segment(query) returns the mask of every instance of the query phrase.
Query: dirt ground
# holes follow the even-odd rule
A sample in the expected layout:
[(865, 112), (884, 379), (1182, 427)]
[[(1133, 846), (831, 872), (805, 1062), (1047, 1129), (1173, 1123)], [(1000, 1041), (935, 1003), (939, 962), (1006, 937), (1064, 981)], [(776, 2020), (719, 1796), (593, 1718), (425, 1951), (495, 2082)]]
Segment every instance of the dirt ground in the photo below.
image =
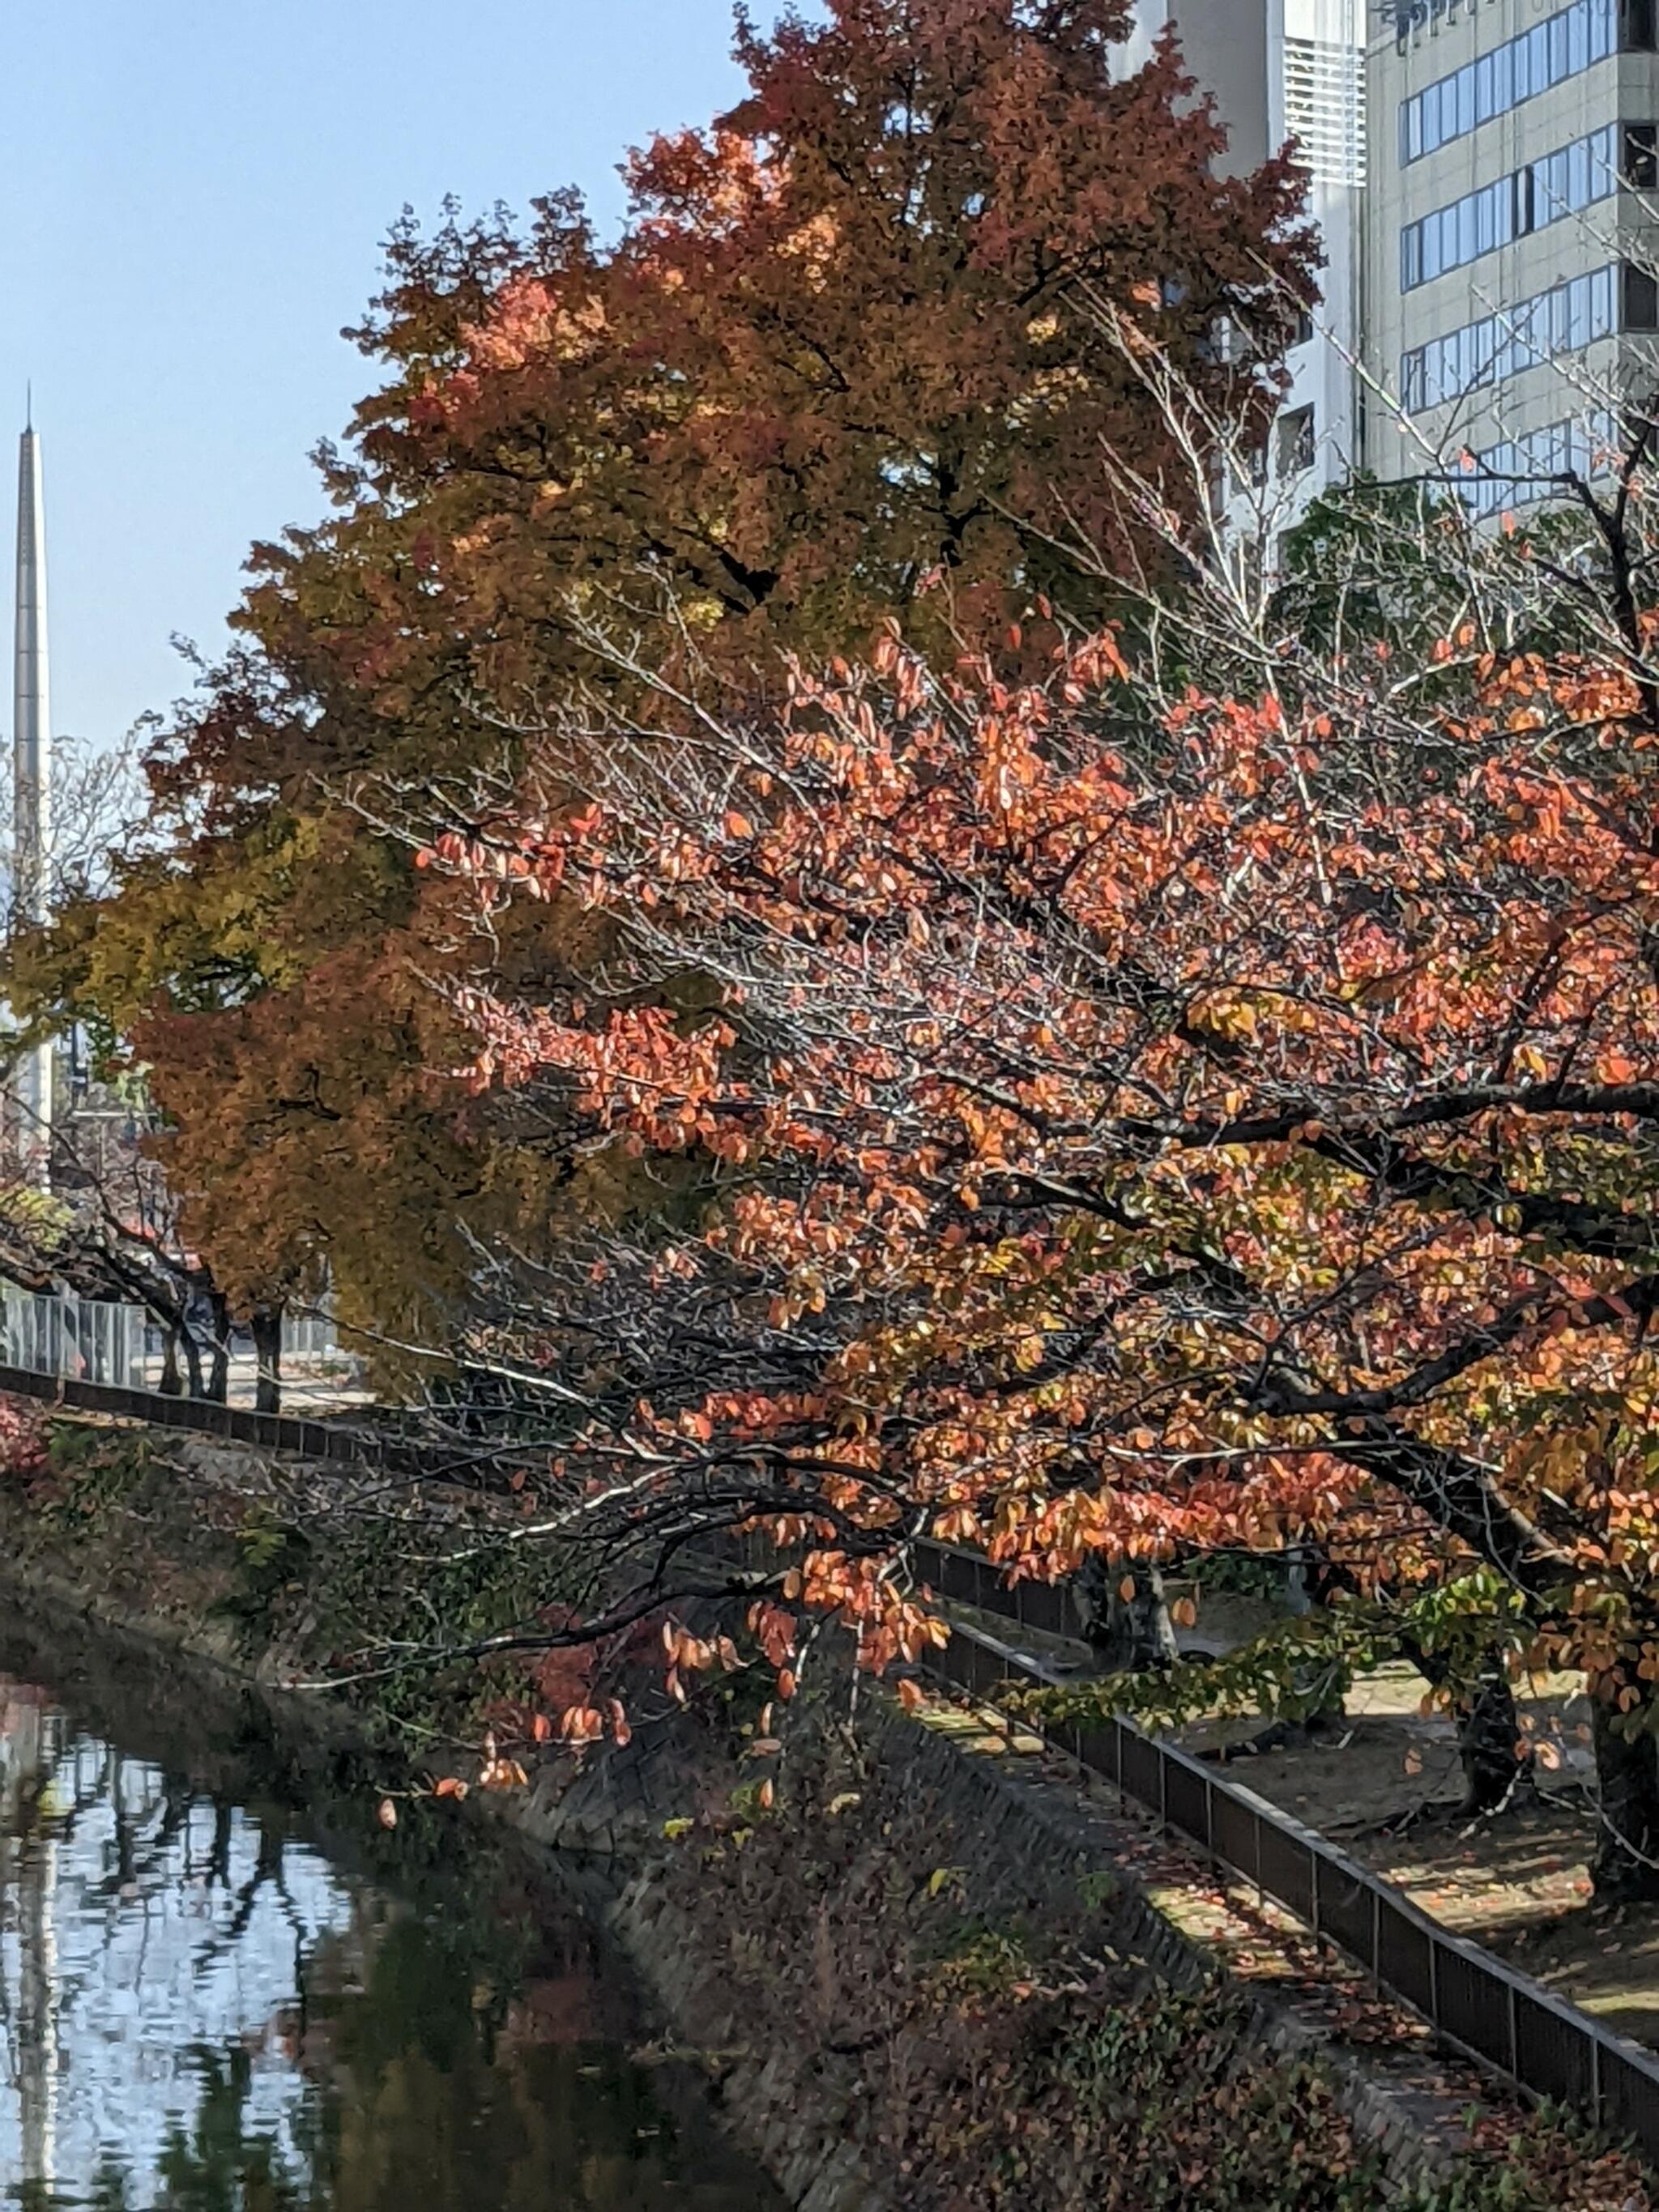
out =
[[(1546, 1762), (1539, 1784), (1499, 1815), (1474, 1820), (1425, 1808), (1457, 1801), (1462, 1780), (1451, 1723), (1419, 1711), (1423, 1684), (1406, 1667), (1382, 1669), (1354, 1686), (1344, 1725), (1327, 1742), (1228, 1759), (1220, 1770), (1338, 1843), (1403, 1888), (1428, 1912), (1632, 2037), (1659, 2045), (1659, 1906), (1604, 1907), (1593, 1900), (1588, 1868), (1596, 1834), (1586, 1705), (1577, 1681), (1559, 1676), (1537, 1683), (1519, 1705)], [(1178, 1739), (1194, 1750), (1246, 1739), (1259, 1723), (1189, 1728)]]
[[(1537, 1783), (1502, 1814), (1473, 1820), (1438, 1810), (1461, 1798), (1462, 1778), (1452, 1723), (1420, 1711), (1424, 1683), (1409, 1668), (1397, 1664), (1361, 1679), (1348, 1697), (1346, 1720), (1328, 1741), (1228, 1758), (1218, 1771), (1279, 1806), (1389, 1878), (1444, 1925), (1479, 1942), (1627, 2035), (1659, 2047), (1659, 1905), (1609, 1908), (1594, 1901), (1588, 1869), (1597, 1834), (1587, 1706), (1577, 1677), (1543, 1678), (1517, 1697), (1524, 1728), (1541, 1749)], [(1198, 1628), (1180, 1633), (1183, 1649), (1211, 1653), (1242, 1644), (1266, 1626), (1277, 1610), (1265, 1601), (1216, 1593), (1204, 1599)], [(1176, 1739), (1195, 1752), (1240, 1746), (1263, 1727), (1258, 1719), (1188, 1727)], [(1079, 1645), (1021, 1629), (1018, 1641), (1069, 1674), (1079, 1658)], [(984, 1617), (983, 1626), (1006, 1636), (1008, 1624)]]

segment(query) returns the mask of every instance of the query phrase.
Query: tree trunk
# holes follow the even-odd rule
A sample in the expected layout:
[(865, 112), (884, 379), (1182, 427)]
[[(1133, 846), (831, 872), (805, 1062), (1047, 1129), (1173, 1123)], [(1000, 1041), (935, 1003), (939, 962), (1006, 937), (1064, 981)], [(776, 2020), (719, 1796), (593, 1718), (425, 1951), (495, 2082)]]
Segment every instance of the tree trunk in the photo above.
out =
[(1457, 1735), (1466, 1791), (1466, 1808), (1472, 1812), (1494, 1811), (1509, 1799), (1531, 1760), (1519, 1747), (1522, 1741), (1513, 1688), (1506, 1672), (1498, 1666), (1484, 1672), (1472, 1697), (1458, 1710)]
[(183, 1354), (188, 1382), (188, 1395), (194, 1400), (201, 1400), (204, 1395), (204, 1378), (200, 1349), (187, 1319), (179, 1326), (179, 1344)]
[[(1495, 1656), (1480, 1668), (1474, 1690), (1455, 1708), (1457, 1739), (1465, 1789), (1464, 1810), (1472, 1813), (1493, 1811), (1509, 1797), (1529, 1761), (1518, 1748), (1521, 1735), (1512, 1686), (1501, 1659)], [(1446, 1682), (1450, 1669), (1447, 1659), (1402, 1638), (1403, 1655), (1427, 1682), (1437, 1688)]]
[(176, 1327), (166, 1326), (163, 1331), (163, 1352), (162, 1368), (158, 1387), (159, 1395), (177, 1397), (185, 1395), (185, 1386), (179, 1362), (179, 1332)]
[[(1653, 1733), (1654, 1712), (1650, 1707), (1638, 1709), (1635, 1715), (1620, 1715), (1607, 1698), (1594, 1699), (1593, 1739), (1598, 1784), (1600, 1820), (1592, 1875), (1597, 1896), (1610, 1899), (1659, 1899), (1659, 1742)], [(1629, 1733), (1632, 1719), (1639, 1725)]]
[(276, 1414), (281, 1408), (282, 1308), (260, 1307), (254, 1309), (250, 1320), (257, 1364), (255, 1408), (257, 1412)]
[[(1087, 1638), (1103, 1668), (1111, 1671), (1139, 1671), (1167, 1668), (1178, 1658), (1178, 1648), (1167, 1604), (1163, 1576), (1157, 1567), (1130, 1569), (1123, 1563), (1109, 1563), (1092, 1557), (1079, 1575), (1079, 1589)], [(1126, 1579), (1133, 1581), (1133, 1594), (1126, 1600), (1120, 1587)]]
[(214, 1403), (228, 1403), (228, 1392), (231, 1326), (228, 1301), (221, 1292), (210, 1293), (210, 1308), (212, 1318), (213, 1339), (208, 1396)]

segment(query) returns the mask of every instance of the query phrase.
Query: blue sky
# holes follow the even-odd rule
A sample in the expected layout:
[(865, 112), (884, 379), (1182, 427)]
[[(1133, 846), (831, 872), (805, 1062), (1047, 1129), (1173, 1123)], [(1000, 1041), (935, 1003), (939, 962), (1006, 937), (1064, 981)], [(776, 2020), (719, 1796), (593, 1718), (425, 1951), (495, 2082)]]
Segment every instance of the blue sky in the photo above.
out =
[(31, 377), (46, 467), (55, 729), (101, 746), (187, 687), (172, 634), (220, 647), (249, 544), (322, 508), (306, 456), (319, 437), (339, 434), (372, 367), (338, 337), (374, 290), (380, 242), (405, 201), (429, 217), (449, 191), (474, 210), (575, 181), (604, 221), (621, 211), (617, 161), (654, 130), (705, 120), (737, 94), (726, 0), (280, 0), (43, 1), (8, 9), (5, 182), (0, 191), (0, 451), (9, 660), (13, 439)]

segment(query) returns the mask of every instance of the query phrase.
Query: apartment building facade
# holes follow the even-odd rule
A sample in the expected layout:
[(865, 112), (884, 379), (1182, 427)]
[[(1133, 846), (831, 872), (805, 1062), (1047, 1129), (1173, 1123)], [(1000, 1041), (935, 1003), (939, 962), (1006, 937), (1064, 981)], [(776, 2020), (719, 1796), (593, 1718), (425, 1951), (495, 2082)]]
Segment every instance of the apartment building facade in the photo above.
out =
[(1310, 208), (1322, 240), (1322, 302), (1288, 356), (1291, 386), (1273, 439), (1261, 459), (1276, 526), (1284, 527), (1318, 491), (1345, 477), (1359, 459), (1360, 425), (1354, 369), (1361, 337), (1363, 209), (1367, 164), (1364, 69), (1366, 0), (1139, 0), (1135, 34), (1126, 52), (1126, 65), (1136, 66), (1166, 29), (1174, 28), (1186, 65), (1228, 132), (1224, 171), (1248, 173), (1291, 143), (1310, 173)]
[(1659, 213), (1659, 75), (1655, 0), (1389, 0), (1372, 21), (1365, 70), (1370, 161), (1362, 240), (1364, 465), (1385, 480), (1445, 469), (1477, 514), (1488, 514), (1547, 495), (1552, 471), (1589, 465), (1617, 442), (1620, 397), (1646, 397), (1659, 333), (1656, 217)]

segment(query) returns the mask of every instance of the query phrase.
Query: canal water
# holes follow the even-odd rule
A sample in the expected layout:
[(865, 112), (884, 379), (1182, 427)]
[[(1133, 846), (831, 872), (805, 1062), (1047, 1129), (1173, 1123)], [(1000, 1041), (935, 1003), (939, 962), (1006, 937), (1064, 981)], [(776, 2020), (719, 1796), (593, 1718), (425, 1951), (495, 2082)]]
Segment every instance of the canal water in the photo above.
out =
[(372, 1773), (340, 1773), (332, 1755), (283, 1746), (253, 1700), (181, 1685), (136, 1647), (117, 1654), (71, 1627), (22, 1620), (0, 1600), (0, 2204), (36, 2212), (775, 2212), (780, 2200), (715, 2129), (700, 2077), (651, 2046), (652, 2021), (556, 1869), (444, 1808), (411, 1808), (391, 1834), (377, 1824)]

